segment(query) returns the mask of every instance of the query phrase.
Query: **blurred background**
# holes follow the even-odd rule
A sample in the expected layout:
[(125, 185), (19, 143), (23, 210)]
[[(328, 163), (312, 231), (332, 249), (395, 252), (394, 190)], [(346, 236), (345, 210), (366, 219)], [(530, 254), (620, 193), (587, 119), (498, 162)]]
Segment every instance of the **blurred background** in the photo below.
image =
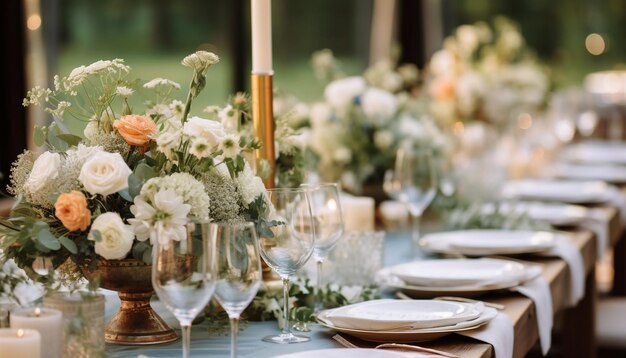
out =
[[(329, 47), (341, 62), (343, 70), (349, 75), (361, 73), (370, 64), (392, 52), (401, 62), (412, 62), (422, 67), (432, 53), (441, 47), (444, 38), (461, 24), (492, 20), (497, 15), (502, 14), (517, 22), (527, 43), (550, 68), (556, 88), (579, 84), (588, 72), (625, 67), (626, 44), (622, 39), (626, 29), (626, 2), (619, 0), (490, 1), (486, 0), (327, 0), (305, 1), (273, 0), (273, 32), (275, 89), (294, 95), (306, 102), (320, 99), (324, 85), (315, 79), (311, 66), (311, 53)], [(27, 89), (37, 85), (47, 87), (52, 84), (52, 74), (67, 75), (73, 68), (103, 59), (124, 58), (136, 75), (147, 81), (157, 75), (184, 84), (181, 93), (185, 93), (189, 74), (179, 61), (186, 55), (198, 49), (214, 51), (222, 58), (218, 68), (209, 72), (207, 88), (197, 102), (199, 107), (211, 104), (223, 105), (231, 93), (248, 90), (250, 67), (250, 5), (248, 0), (118, 0), (96, 1), (74, 0), (15, 0), (3, 2), (3, 39), (9, 64), (3, 71), (7, 80), (3, 86), (9, 94), (2, 100), (9, 113), (0, 130), (12, 134), (4, 145), (0, 160), (0, 171), (7, 174), (10, 163), (27, 144), (32, 124), (46, 120), (42, 113), (26, 114), (20, 104)]]

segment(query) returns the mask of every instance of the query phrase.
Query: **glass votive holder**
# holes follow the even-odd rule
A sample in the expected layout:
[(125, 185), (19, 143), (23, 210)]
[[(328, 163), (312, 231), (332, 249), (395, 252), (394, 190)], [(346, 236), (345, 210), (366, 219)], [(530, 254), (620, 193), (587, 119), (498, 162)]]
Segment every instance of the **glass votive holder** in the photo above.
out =
[(87, 358), (100, 356), (104, 353), (105, 345), (104, 337), (105, 317), (105, 300), (103, 295), (99, 294), (72, 293), (60, 292), (47, 295), (43, 300), (45, 307), (54, 308), (62, 312), (64, 321), (63, 344), (64, 349), (62, 356), (67, 358), (72, 357)]
[(328, 259), (328, 263), (324, 262), (324, 275), (328, 283), (335, 283), (344, 286), (370, 286), (375, 284), (375, 274), (383, 267), (384, 255), (384, 247), (385, 231), (367, 231), (365, 232), (347, 232), (338, 242), (336, 246), (331, 252)]
[(11, 310), (17, 307), (18, 306), (14, 303), (9, 301), (4, 302), (0, 300), (0, 328), (7, 328), (10, 326), (9, 323), (9, 315)]

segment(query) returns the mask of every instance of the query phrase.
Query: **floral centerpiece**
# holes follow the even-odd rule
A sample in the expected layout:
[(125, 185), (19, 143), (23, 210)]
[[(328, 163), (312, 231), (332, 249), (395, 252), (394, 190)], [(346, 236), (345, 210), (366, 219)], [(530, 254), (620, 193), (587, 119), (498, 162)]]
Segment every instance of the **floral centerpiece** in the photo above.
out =
[[(192, 70), (192, 79), (185, 103), (171, 97), (181, 87), (169, 79), (157, 78), (144, 83), (129, 77), (131, 68), (120, 59), (101, 61), (76, 68), (66, 77), (54, 76), (54, 88), (48, 89), (37, 87), (28, 92), (24, 106), (41, 105), (53, 118), (52, 125), (36, 128), (35, 140), (46, 147), (41, 154), (28, 150), (21, 154), (13, 165), (8, 190), (17, 199), (9, 217), (0, 222), (0, 248), (32, 277), (39, 276), (32, 268), (35, 258), (44, 257), (51, 261), (53, 267), (69, 275), (81, 273), (89, 277), (99, 264), (133, 259), (151, 263), (151, 250), (157, 239), (157, 228), (167, 233), (167, 237), (178, 241), (186, 236), (185, 225), (189, 218), (217, 221), (256, 221), (260, 230), (264, 228), (261, 216), (267, 208), (262, 180), (244, 158), (261, 144), (253, 138), (240, 136), (236, 129), (224, 126), (222, 122), (191, 115), (192, 103), (206, 85), (207, 70), (220, 60), (214, 53), (199, 51), (184, 58), (181, 63)], [(151, 99), (143, 108), (131, 108), (129, 99), (137, 90), (145, 91)], [(87, 122), (82, 136), (70, 133), (66, 124), (68, 117)], [(147, 273), (148, 301), (151, 289), (148, 269)]]
[(523, 37), (516, 25), (508, 19), (500, 16), (495, 18), (493, 28), (483, 22), (459, 26), (453, 34), (445, 39), (443, 48), (435, 53), (431, 59), (425, 81), (431, 104), (430, 109), (437, 120), (450, 129), (455, 122), (469, 122), (479, 120), (498, 125), (505, 123), (511, 114), (518, 110), (534, 110), (540, 108), (546, 100), (550, 86), (547, 69), (537, 61), (533, 53), (526, 45)]
[(419, 79), (417, 68), (411, 65), (404, 65), (397, 68), (389, 61), (381, 62), (367, 69), (362, 76), (346, 77), (338, 70), (339, 66), (329, 49), (313, 54), (313, 66), (318, 77), (331, 80), (324, 89), (324, 100), (312, 105), (309, 114), (311, 131), (309, 145), (316, 158), (317, 169), (321, 177), (327, 181), (341, 181), (346, 188), (359, 192), (365, 182), (378, 183), (382, 182), (385, 170), (392, 167), (396, 148), (407, 141), (419, 146), (435, 148), (443, 146), (445, 140), (431, 118), (426, 113), (426, 108), (413, 94)]
[[(29, 92), (24, 105), (42, 105), (54, 118), (53, 125), (37, 128), (36, 138), (47, 145), (47, 150), (37, 156), (33, 151), (24, 151), (13, 165), (9, 190), (17, 199), (9, 219), (2, 221), (2, 245), (8, 257), (13, 257), (20, 266), (29, 268), (37, 256), (51, 257), (54, 266), (62, 265), (69, 258), (78, 263), (99, 257), (110, 260), (132, 257), (139, 259), (149, 259), (150, 245), (156, 239), (155, 228), (159, 225), (174, 238), (181, 239), (185, 221), (190, 217), (220, 221), (244, 220), (256, 217), (264, 188), (261, 179), (255, 175), (243, 155), (261, 145), (255, 140), (242, 140), (237, 132), (225, 127), (220, 122), (189, 115), (192, 101), (204, 87), (208, 68), (219, 61), (217, 55), (201, 51), (186, 57), (182, 63), (193, 70), (193, 77), (186, 103), (168, 98), (180, 85), (167, 79), (157, 78), (142, 85), (155, 96), (143, 110), (132, 110), (127, 99), (133, 95), (136, 81), (128, 78), (130, 68), (121, 60), (101, 61), (74, 69), (66, 78), (55, 77), (55, 89), (35, 88)], [(83, 138), (69, 133), (63, 119), (70, 116), (87, 121)]]

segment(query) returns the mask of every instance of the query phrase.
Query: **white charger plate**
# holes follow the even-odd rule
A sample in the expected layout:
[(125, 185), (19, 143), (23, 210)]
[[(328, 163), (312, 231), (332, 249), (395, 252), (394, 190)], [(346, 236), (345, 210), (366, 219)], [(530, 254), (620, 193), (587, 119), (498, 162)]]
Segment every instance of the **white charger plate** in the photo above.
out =
[(529, 179), (513, 181), (508, 182), (503, 186), (502, 193), (503, 197), (518, 198), (524, 198), (555, 201), (570, 203), (599, 203), (607, 201), (606, 195), (608, 186), (605, 182), (599, 181), (552, 180)]
[(562, 163), (553, 166), (550, 170), (550, 173), (557, 177), (562, 178), (585, 180), (601, 180), (613, 183), (626, 183), (626, 166), (615, 164), (601, 165), (603, 164), (572, 164)]
[(526, 275), (525, 266), (518, 262), (508, 260), (492, 259), (482, 258), (484, 259), (442, 259), (415, 261), (391, 267), (391, 273), (410, 285), (437, 287), (470, 286), (485, 286), (518, 281)]
[(554, 246), (555, 234), (543, 231), (509, 230), (464, 230), (434, 233), (425, 235), (420, 241), (420, 246), (427, 251), (448, 254), (459, 254), (475, 256), (518, 254), (534, 253), (548, 250)]
[(357, 329), (378, 330), (419, 329), (446, 326), (461, 322), (475, 319), (482, 313), (484, 306), (480, 304), (471, 304), (459, 302), (424, 300), (405, 300), (382, 299), (358, 303), (326, 311), (325, 320), (337, 327)]
[(477, 328), (489, 322), (498, 314), (496, 310), (489, 307), (485, 307), (482, 314), (478, 318), (468, 321), (460, 322), (454, 325), (434, 328), (424, 329), (396, 330), (384, 330), (380, 331), (370, 330), (362, 330), (337, 327), (326, 320), (325, 316), (328, 311), (323, 311), (318, 314), (318, 321), (322, 326), (368, 341), (383, 343), (390, 342), (402, 343), (427, 341), (436, 339), (455, 332), (470, 330)]
[(515, 210), (520, 213), (524, 213), (533, 219), (547, 222), (554, 225), (571, 225), (579, 223), (589, 217), (589, 209), (583, 206), (558, 203), (532, 202), (520, 202), (515, 204)]
[(565, 148), (560, 154), (560, 158), (567, 161), (586, 163), (605, 163), (622, 164), (626, 165), (626, 145), (621, 142), (595, 141), (588, 141), (582, 143), (571, 145)]
[(542, 271), (541, 267), (537, 265), (525, 265), (526, 273), (524, 277), (517, 281), (504, 282), (490, 285), (472, 285), (462, 286), (440, 287), (412, 285), (407, 284), (399, 278), (391, 273), (390, 268), (384, 268), (377, 273), (377, 282), (382, 286), (388, 289), (400, 291), (413, 298), (432, 298), (442, 296), (477, 297), (488, 293), (507, 290), (517, 286), (535, 278), (541, 275)]

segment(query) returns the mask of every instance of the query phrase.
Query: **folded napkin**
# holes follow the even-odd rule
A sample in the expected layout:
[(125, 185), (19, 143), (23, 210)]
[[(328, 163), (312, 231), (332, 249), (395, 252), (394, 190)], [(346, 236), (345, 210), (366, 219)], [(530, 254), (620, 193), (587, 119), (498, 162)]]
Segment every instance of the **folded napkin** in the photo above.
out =
[(597, 254), (600, 259), (604, 258), (609, 244), (609, 222), (610, 218), (606, 216), (604, 211), (597, 209), (588, 209), (589, 216), (578, 225), (578, 226), (593, 232), (596, 237), (597, 249)]
[(570, 273), (570, 281), (568, 299), (568, 303), (569, 307), (575, 306), (584, 296), (585, 284), (585, 275), (583, 258), (579, 249), (570, 239), (566, 234), (560, 234), (555, 237), (555, 245), (549, 251), (539, 254), (542, 256), (554, 256), (559, 257), (565, 261), (568, 266)]
[(549, 351), (551, 344), (551, 333), (553, 325), (553, 314), (552, 298), (550, 288), (546, 280), (541, 275), (533, 280), (527, 282), (513, 289), (526, 296), (531, 299), (534, 303), (537, 316), (537, 322), (541, 348), (544, 355)]
[(458, 334), (469, 337), (491, 344), (494, 348), (496, 358), (509, 358), (513, 356), (514, 338), (514, 331), (512, 322), (509, 317), (499, 312), (494, 319), (487, 324), (472, 330), (457, 332)]
[(626, 195), (617, 187), (611, 184), (604, 192), (602, 197), (604, 201), (616, 207), (620, 214), (620, 218), (622, 219), (622, 223), (626, 223)]

